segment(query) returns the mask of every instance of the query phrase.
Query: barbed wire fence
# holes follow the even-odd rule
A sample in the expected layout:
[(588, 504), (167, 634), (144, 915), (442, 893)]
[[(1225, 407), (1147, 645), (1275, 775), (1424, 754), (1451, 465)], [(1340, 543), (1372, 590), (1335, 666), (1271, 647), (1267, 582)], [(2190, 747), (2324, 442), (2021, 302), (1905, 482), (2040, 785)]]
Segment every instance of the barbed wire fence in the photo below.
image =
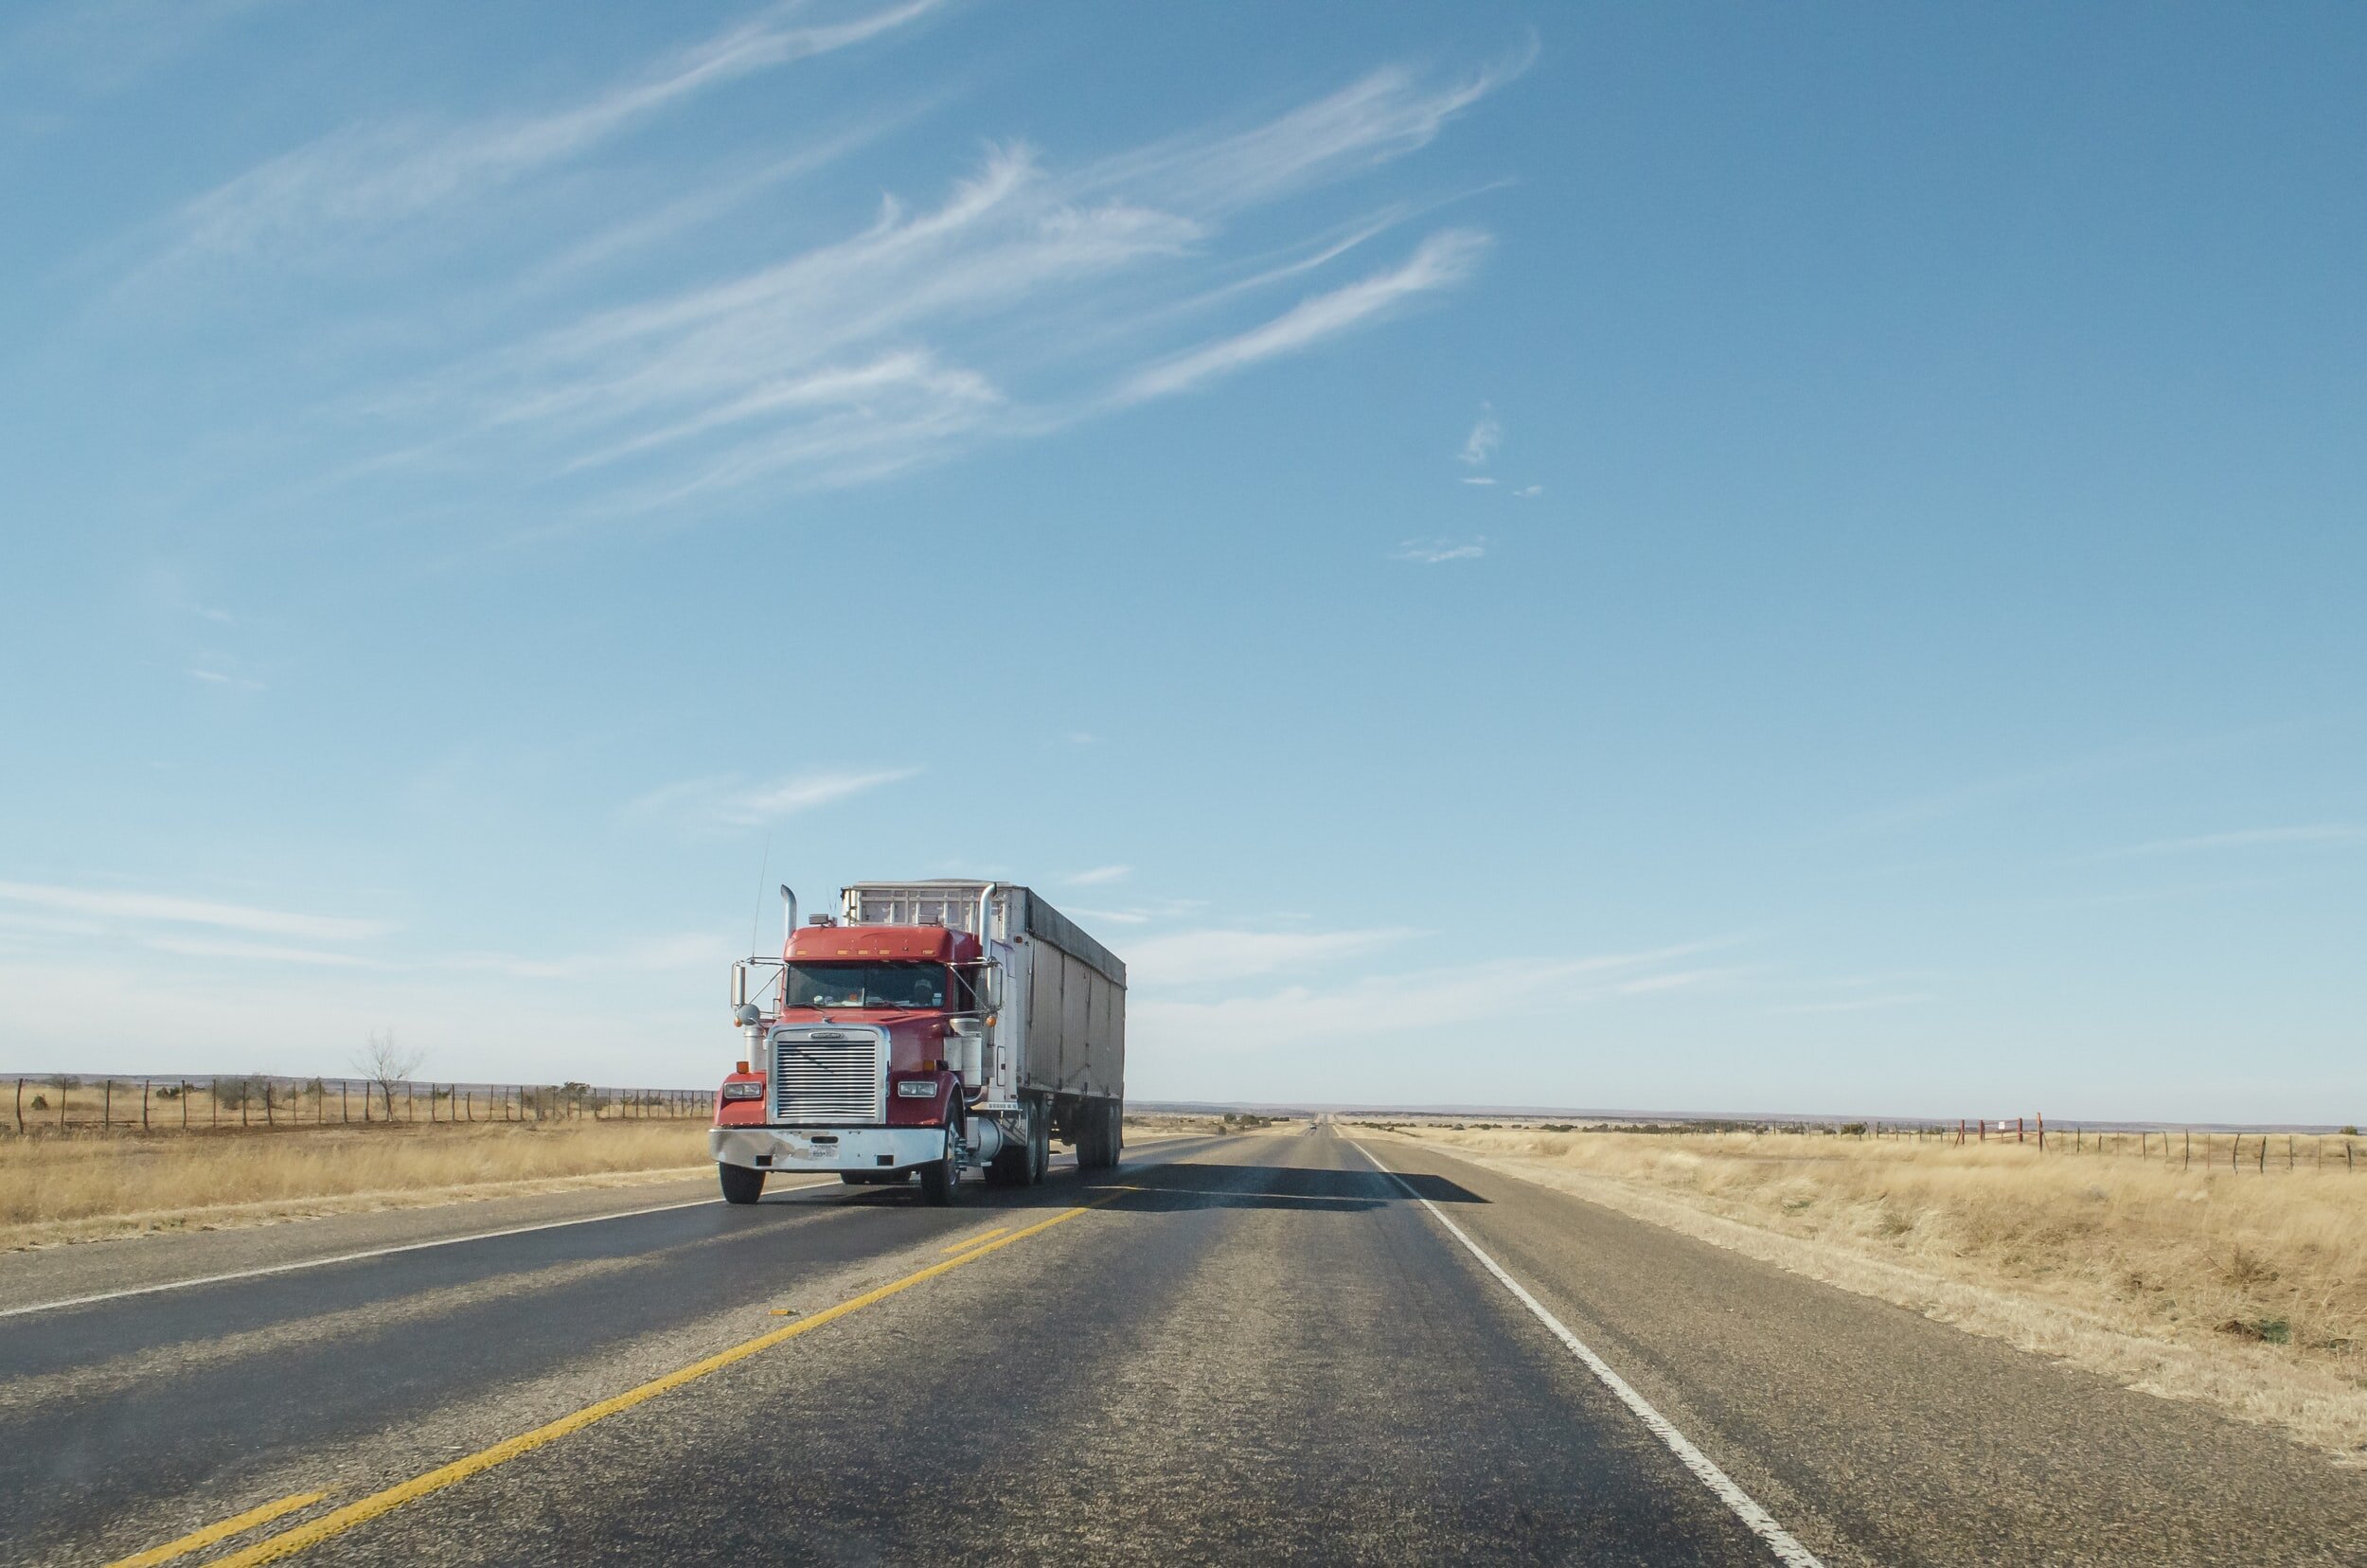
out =
[(311, 1129), (487, 1124), (531, 1125), (571, 1121), (704, 1120), (712, 1113), (713, 1090), (601, 1086), (578, 1082), (534, 1084), (264, 1075), (144, 1076), (50, 1073), (0, 1076), (6, 1119), (0, 1121), (0, 1136), (162, 1134)]

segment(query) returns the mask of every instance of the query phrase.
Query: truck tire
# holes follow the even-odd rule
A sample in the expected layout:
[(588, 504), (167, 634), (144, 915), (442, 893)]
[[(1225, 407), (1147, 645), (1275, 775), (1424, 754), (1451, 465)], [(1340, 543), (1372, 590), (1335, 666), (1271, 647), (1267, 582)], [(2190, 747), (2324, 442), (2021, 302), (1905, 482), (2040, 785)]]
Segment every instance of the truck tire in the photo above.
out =
[(985, 1167), (985, 1180), (990, 1187), (1012, 1187), (1025, 1185), (1030, 1153), (1028, 1147), (1011, 1141)]
[(1122, 1147), (1122, 1104), (1117, 1099), (1096, 1099), (1090, 1102), (1082, 1117), (1082, 1131), (1077, 1143), (1078, 1163), (1081, 1169), (1108, 1169), (1117, 1166)]
[(767, 1173), (763, 1170), (719, 1162), (718, 1168), (722, 1197), (727, 1203), (738, 1205), (753, 1204), (758, 1202), (764, 1186)]
[(953, 1203), (958, 1187), (960, 1166), (960, 1129), (949, 1126), (945, 1151), (942, 1157), (919, 1167), (921, 1200), (927, 1206), (947, 1206)]
[(1044, 1181), (1048, 1173), (1051, 1155), (1051, 1108), (1047, 1102), (1039, 1102), (1031, 1118), (1031, 1136), (1027, 1153), (1027, 1185), (1038, 1185)]

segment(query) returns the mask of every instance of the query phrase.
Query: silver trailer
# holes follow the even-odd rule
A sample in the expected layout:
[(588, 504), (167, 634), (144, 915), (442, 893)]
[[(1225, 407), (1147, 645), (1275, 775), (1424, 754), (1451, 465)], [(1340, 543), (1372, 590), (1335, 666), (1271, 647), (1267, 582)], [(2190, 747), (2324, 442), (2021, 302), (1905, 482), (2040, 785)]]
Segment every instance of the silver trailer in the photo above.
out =
[(964, 1081), (988, 1089), (978, 1110), (1004, 1122), (1020, 1138), (1036, 1126), (1076, 1144), (1089, 1164), (1113, 1163), (1119, 1149), (1125, 1065), (1125, 963), (1028, 887), (974, 881), (864, 882), (842, 889), (841, 919), (846, 926), (942, 926), (980, 936), (991, 972), (988, 1025), (974, 1038), (976, 1058), (962, 1062)]

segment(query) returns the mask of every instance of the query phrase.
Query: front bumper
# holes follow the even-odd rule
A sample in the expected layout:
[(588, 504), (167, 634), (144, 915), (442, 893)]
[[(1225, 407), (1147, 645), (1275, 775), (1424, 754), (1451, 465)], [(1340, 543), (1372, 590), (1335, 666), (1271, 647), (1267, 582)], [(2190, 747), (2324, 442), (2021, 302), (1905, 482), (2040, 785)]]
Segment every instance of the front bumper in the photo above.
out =
[(945, 1154), (947, 1133), (943, 1127), (761, 1128), (716, 1128), (710, 1130), (710, 1149), (718, 1163), (752, 1168), (838, 1171), (908, 1169), (940, 1159)]

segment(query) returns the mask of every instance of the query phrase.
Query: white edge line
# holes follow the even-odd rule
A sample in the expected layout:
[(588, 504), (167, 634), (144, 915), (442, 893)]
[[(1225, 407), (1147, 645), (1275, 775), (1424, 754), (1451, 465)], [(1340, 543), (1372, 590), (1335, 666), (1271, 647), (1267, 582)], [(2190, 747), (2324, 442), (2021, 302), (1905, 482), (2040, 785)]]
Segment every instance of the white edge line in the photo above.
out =
[(1352, 1139), (1344, 1140), (1425, 1209), (1575, 1356), (1615, 1396), (1789, 1568), (1824, 1568), (1820, 1561), (1642, 1396), (1430, 1201)]
[[(453, 1245), (708, 1205), (722, 1200), (711, 1198), (396, 1245), (116, 1291), (0, 1310), (2, 1319), (216, 1284), (273, 1275)], [(774, 1190), (795, 1191), (832, 1184), (815, 1182)]]

